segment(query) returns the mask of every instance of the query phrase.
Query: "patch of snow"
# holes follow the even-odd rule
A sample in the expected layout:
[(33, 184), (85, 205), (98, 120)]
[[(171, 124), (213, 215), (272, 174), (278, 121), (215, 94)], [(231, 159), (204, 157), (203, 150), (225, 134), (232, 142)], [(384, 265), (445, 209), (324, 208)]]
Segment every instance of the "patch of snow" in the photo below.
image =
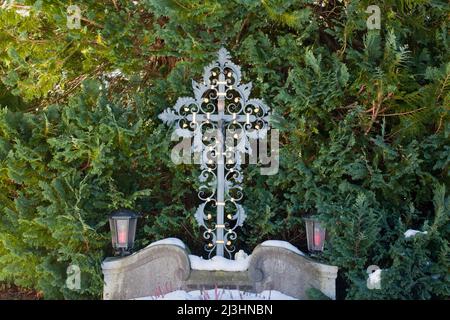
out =
[(157, 245), (173, 245), (178, 246), (184, 249), (186, 249), (186, 247), (185, 245), (180, 239), (176, 238), (166, 238), (152, 243), (147, 247), (151, 247)]
[(105, 88), (109, 88), (110, 84), (111, 81), (117, 78), (122, 78), (126, 80), (129, 80), (123, 72), (119, 69), (115, 69), (115, 70), (103, 74), (102, 81), (105, 87)]
[(30, 14), (31, 6), (22, 5), (18, 4), (17, 6), (14, 2), (15, 1), (7, 0), (1, 4), (0, 9), (8, 10), (11, 9), (15, 9), (15, 12), (21, 16), (23, 17), (27, 17), (31, 15)]
[(110, 78), (115, 78), (121, 76), (123, 76), (123, 74), (121, 70), (120, 69), (116, 69), (110, 72), (105, 74), (105, 76), (109, 77)]
[(412, 229), (408, 229), (404, 234), (404, 237), (407, 238), (413, 237), (417, 235), (418, 234), (427, 234), (427, 231), (423, 232), (416, 230)]
[(237, 290), (233, 290), (217, 288), (218, 289), (204, 290), (197, 290), (188, 292), (181, 290), (174, 291), (160, 296), (148, 296), (135, 299), (136, 300), (298, 300), (275, 290), (266, 290), (259, 293), (253, 293)]
[(239, 250), (235, 255), (235, 260), (242, 260), (247, 259), (249, 255), (243, 250)]
[(367, 280), (367, 287), (370, 289), (381, 289), (381, 275), (382, 269), (378, 269), (373, 272), (369, 274), (369, 276)]
[(20, 9), (16, 9), (16, 13), (23, 17), (29, 17), (30, 15), (30, 10), (31, 9), (23, 7), (25, 8)]
[(265, 246), (278, 247), (286, 249), (303, 256), (306, 255), (296, 247), (289, 243), (289, 242), (277, 240), (269, 240), (262, 243), (261, 242), (261, 246)]
[(215, 256), (208, 260), (205, 260), (201, 257), (193, 255), (189, 255), (190, 263), (192, 269), (196, 270), (217, 271), (215, 270), (228, 271), (244, 271), (248, 269), (250, 257), (244, 259), (232, 260), (219, 256)]

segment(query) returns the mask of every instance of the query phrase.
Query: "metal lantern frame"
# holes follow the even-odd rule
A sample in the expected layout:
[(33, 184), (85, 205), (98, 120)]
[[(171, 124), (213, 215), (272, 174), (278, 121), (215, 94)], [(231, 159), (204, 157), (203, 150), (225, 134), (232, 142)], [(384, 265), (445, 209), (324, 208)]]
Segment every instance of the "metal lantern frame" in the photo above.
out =
[(121, 210), (117, 210), (110, 214), (109, 219), (110, 229), (111, 231), (112, 245), (116, 255), (117, 254), (123, 256), (131, 253), (134, 245), (136, 231), (137, 221), (139, 215), (132, 211), (123, 209)]
[(319, 221), (316, 217), (308, 217), (304, 219), (306, 227), (307, 241), (308, 251), (314, 253), (318, 253), (323, 252), (325, 243), (326, 235), (326, 229), (323, 225), (323, 223)]

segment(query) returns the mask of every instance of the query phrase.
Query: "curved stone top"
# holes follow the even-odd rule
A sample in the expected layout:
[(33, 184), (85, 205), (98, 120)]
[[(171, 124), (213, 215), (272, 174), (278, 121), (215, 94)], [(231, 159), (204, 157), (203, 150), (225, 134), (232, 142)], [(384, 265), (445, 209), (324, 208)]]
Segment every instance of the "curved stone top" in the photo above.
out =
[(103, 261), (102, 266), (103, 272), (123, 272), (129, 269), (133, 269), (146, 264), (153, 260), (162, 259), (166, 259), (170, 257), (174, 258), (180, 265), (181, 269), (185, 270), (189, 273), (191, 268), (188, 253), (184, 248), (176, 244), (152, 243), (146, 247), (128, 256), (122, 257), (113, 257), (107, 258)]
[(318, 271), (322, 274), (327, 273), (332, 277), (337, 277), (338, 267), (321, 263), (316, 261), (305, 255), (301, 251), (297, 252), (290, 249), (284, 247), (274, 246), (268, 246), (263, 243), (255, 247), (250, 258), (251, 259), (249, 265), (250, 267), (254, 267), (257, 261), (261, 259), (266, 259), (269, 257), (279, 258), (281, 256), (285, 256), (295, 260), (297, 260), (312, 266)]
[[(167, 238), (151, 243), (146, 247), (128, 256), (122, 257), (114, 257), (106, 258), (101, 265), (104, 271), (118, 269), (123, 270), (129, 267), (136, 267), (144, 264), (152, 260), (173, 255), (176, 256), (186, 269), (191, 270), (190, 256), (185, 245), (180, 239), (174, 238)], [(263, 242), (257, 246), (249, 257), (248, 268), (251, 269), (259, 259), (279, 255), (285, 255), (299, 259), (303, 259), (313, 266), (322, 273), (330, 273), (330, 275), (336, 275), (338, 268), (335, 266), (327, 265), (313, 260), (288, 242), (271, 240)]]
[(291, 251), (303, 256), (305, 256), (305, 254), (296, 247), (290, 243), (285, 241), (277, 240), (267, 240), (260, 244), (262, 246), (266, 246), (283, 248)]
[(152, 246), (164, 244), (169, 245), (173, 245), (181, 247), (182, 249), (186, 249), (186, 247), (185, 243), (181, 240), (177, 238), (164, 238), (166, 239), (159, 240), (148, 245), (148, 247), (152, 247)]

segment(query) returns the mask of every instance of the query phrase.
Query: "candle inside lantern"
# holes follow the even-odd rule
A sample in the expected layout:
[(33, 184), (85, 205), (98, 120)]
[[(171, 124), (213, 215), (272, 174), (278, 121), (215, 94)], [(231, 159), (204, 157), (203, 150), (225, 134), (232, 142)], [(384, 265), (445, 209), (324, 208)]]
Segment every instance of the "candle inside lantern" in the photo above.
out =
[(325, 235), (325, 234), (324, 230), (319, 222), (315, 222), (314, 225), (314, 233), (313, 240), (314, 246), (316, 249), (321, 251), (323, 246)]
[(322, 240), (320, 232), (317, 229), (314, 234), (314, 246), (318, 247), (321, 246), (321, 242)]
[(118, 243), (119, 245), (123, 245), (127, 244), (128, 240), (128, 220), (118, 220), (117, 223), (117, 237)]

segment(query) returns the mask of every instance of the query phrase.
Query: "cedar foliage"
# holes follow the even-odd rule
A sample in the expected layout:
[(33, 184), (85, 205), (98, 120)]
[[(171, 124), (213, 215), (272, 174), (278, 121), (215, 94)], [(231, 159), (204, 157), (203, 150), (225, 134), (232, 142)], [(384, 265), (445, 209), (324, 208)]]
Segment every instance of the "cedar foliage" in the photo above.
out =
[[(240, 232), (237, 245), (248, 252), (265, 239), (283, 239), (305, 249), (305, 232), (301, 217), (315, 213), (326, 223), (330, 237), (322, 260), (339, 266), (343, 284), (339, 296), (351, 299), (419, 299), (442, 298), (450, 296), (449, 275), (449, 141), (450, 69), (448, 27), (449, 3), (437, 0), (404, 1), (396, 0), (377, 1), (382, 13), (382, 30), (366, 30), (368, 1), (324, 1), (302, 0), (223, 1), (157, 0), (76, 1), (83, 13), (82, 30), (68, 30), (66, 24), (66, 1), (17, 1), (10, 9), (0, 9), (0, 222), (0, 280), (43, 291), (45, 298), (100, 298), (102, 283), (100, 261), (111, 252), (107, 214), (118, 207), (131, 208), (144, 214), (138, 225), (137, 248), (161, 238), (175, 236), (184, 240), (195, 254), (202, 254), (202, 240), (193, 216), (198, 201), (196, 197), (198, 168), (194, 165), (174, 165), (170, 160), (170, 131), (156, 117), (164, 108), (173, 104), (179, 96), (191, 94), (190, 78), (199, 78), (204, 65), (212, 60), (221, 45), (230, 50), (235, 61), (243, 67), (245, 81), (253, 81), (253, 95), (264, 98), (274, 111), (274, 126), (280, 130), (280, 171), (275, 176), (261, 176), (256, 165), (245, 168), (244, 191), (248, 219)], [(72, 263), (82, 267), (82, 290), (73, 292), (65, 287), (66, 269)], [(375, 264), (382, 268), (382, 290), (366, 289), (366, 267)], [(428, 232), (406, 240), (403, 233), (409, 228)], [(28, 5), (29, 17), (16, 12)], [(109, 73), (117, 69), (122, 70), (120, 76)]]

